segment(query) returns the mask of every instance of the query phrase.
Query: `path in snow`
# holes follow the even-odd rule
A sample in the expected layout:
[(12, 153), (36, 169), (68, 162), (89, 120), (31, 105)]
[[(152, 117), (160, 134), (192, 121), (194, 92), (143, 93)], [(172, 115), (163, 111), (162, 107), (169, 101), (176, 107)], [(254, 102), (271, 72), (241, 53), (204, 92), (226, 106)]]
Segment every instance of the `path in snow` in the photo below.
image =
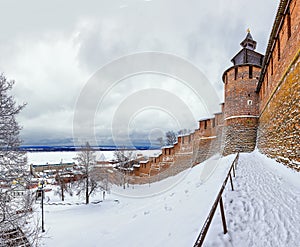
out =
[[(205, 246), (232, 246), (237, 247), (241, 246), (286, 247), (290, 247), (300, 246), (300, 186), (298, 182), (300, 175), (281, 165), (263, 156), (257, 152), (249, 154), (241, 154), (238, 164), (237, 171), (237, 177), (233, 180), (235, 192), (229, 190), (230, 186), (228, 184), (225, 196), (225, 209), (228, 227), (228, 235), (223, 235), (220, 219), (214, 219), (212, 234), (208, 234), (208, 238)], [(216, 215), (215, 218), (221, 217)]]

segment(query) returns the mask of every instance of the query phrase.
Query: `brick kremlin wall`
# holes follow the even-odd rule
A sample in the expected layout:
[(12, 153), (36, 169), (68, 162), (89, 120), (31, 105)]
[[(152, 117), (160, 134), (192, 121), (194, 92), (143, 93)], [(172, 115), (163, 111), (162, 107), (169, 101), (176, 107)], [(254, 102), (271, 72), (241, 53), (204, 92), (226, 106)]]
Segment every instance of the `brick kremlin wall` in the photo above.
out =
[(257, 146), (261, 152), (295, 169), (300, 171), (300, 121), (299, 117), (300, 109), (300, 57), (299, 53), (300, 41), (300, 2), (296, 0), (281, 0), (271, 34), (268, 46), (262, 67), (251, 64), (234, 65), (223, 73), (223, 80), (225, 87), (225, 101), (222, 105), (222, 111), (213, 117), (199, 121), (199, 128), (189, 135), (179, 137), (177, 142), (174, 146), (162, 148), (162, 153), (156, 157), (152, 157), (146, 162), (135, 168), (131, 177), (134, 183), (150, 183), (174, 175), (199, 163), (218, 153), (225, 155), (238, 152), (251, 152)]
[(299, 117), (300, 113), (300, 65), (299, 52), (298, 57), (294, 64), (291, 66), (290, 71), (284, 78), (280, 86), (280, 90), (276, 91), (267, 106), (262, 113), (259, 120), (258, 142), (257, 143), (259, 149), (268, 156), (274, 158), (280, 162), (300, 171), (300, 142), (299, 138), (300, 134), (300, 121)]
[(268, 156), (277, 160), (295, 169), (300, 171), (300, 121), (299, 117), (300, 97), (300, 73), (299, 62), (300, 32), (300, 2), (295, 0), (290, 1), (281, 1), (271, 35), (266, 53), (266, 57), (257, 90), (259, 93), (260, 104), (259, 109), (260, 113), (257, 144), (259, 150)]
[(215, 114), (215, 118), (206, 119), (199, 121), (199, 128), (192, 133), (188, 135), (178, 137), (178, 142), (173, 146), (163, 147), (160, 155), (154, 157), (150, 157), (148, 161), (144, 163), (140, 163), (140, 166), (135, 168), (131, 177), (131, 183), (136, 183), (141, 184), (154, 182), (170, 176), (173, 176), (202, 162), (220, 151), (223, 117), (223, 113)]

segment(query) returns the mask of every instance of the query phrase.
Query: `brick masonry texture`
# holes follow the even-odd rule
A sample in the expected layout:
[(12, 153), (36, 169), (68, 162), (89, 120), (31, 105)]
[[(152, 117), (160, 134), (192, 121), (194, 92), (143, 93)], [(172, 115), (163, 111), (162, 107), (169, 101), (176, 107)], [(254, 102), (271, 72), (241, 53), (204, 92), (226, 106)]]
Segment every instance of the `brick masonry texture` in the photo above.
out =
[(284, 80), (279, 89), (275, 93), (262, 114), (259, 120), (258, 142), (257, 143), (258, 147), (262, 152), (275, 159), (295, 169), (300, 170), (300, 142), (299, 138), (300, 134), (300, 82), (300, 60), (299, 57), (295, 63), (290, 69), (290, 71), (283, 80)]
[[(249, 69), (250, 65), (246, 65), (242, 66), (236, 66), (232, 67), (226, 72), (225, 91), (225, 110), (224, 108), (225, 119), (229, 117), (235, 116), (246, 115), (251, 115), (258, 116), (258, 95), (256, 92), (257, 83), (258, 79), (261, 69), (255, 66), (252, 66), (253, 72), (253, 77), (251, 80), (249, 77)], [(235, 70), (237, 70), (236, 80), (235, 78)], [(251, 104), (249, 104), (249, 100), (251, 100)]]
[[(199, 121), (199, 128), (189, 135), (179, 137), (177, 143), (172, 147), (163, 148), (160, 156), (150, 158), (148, 162), (142, 164), (134, 170), (132, 178), (134, 183), (149, 183), (174, 175), (207, 159), (217, 153), (225, 155), (238, 152), (252, 152), (257, 146), (262, 153), (283, 163), (296, 170), (300, 171), (300, 87), (300, 49), (300, 0), (281, 0), (275, 20), (262, 66), (260, 61), (255, 61), (251, 64), (247, 63), (235, 65), (226, 70), (223, 75), (225, 101), (221, 106), (221, 113), (216, 113), (214, 118), (210, 118)], [(250, 57), (254, 59), (263, 56), (251, 51), (255, 56)], [(243, 48), (237, 55), (241, 54), (246, 50)]]
[(250, 118), (245, 117), (241, 118), (237, 118), (226, 121), (229, 122), (226, 127), (225, 125), (223, 130), (224, 140), (224, 147), (223, 154), (226, 155), (239, 152), (250, 152), (254, 150), (256, 141), (257, 129), (257, 118)]
[[(234, 66), (225, 71), (223, 77), (225, 85), (225, 95), (224, 116), (223, 141), (224, 143), (222, 153), (226, 155), (238, 152), (249, 152), (254, 151), (257, 132), (258, 104), (258, 95), (256, 91), (257, 84), (261, 68), (257, 66), (245, 64), (245, 65)], [(250, 70), (252, 70), (252, 74), (250, 77)]]
[[(277, 23), (283, 23), (271, 33), (270, 42), (271, 45), (273, 41), (273, 49), (267, 50), (266, 58), (269, 55), (269, 61), (265, 64), (266, 70), (262, 76), (262, 80), (259, 89), (259, 101), (260, 99), (259, 109), (260, 115), (258, 132), (257, 145), (261, 152), (299, 171), (300, 171), (300, 143), (299, 139), (300, 133), (299, 119), (300, 83), (299, 73), (300, 75), (299, 62), (300, 32), (300, 1), (292, 0), (288, 6), (281, 11), (279, 10), (274, 25), (275, 28)], [(285, 2), (281, 0), (281, 4)]]

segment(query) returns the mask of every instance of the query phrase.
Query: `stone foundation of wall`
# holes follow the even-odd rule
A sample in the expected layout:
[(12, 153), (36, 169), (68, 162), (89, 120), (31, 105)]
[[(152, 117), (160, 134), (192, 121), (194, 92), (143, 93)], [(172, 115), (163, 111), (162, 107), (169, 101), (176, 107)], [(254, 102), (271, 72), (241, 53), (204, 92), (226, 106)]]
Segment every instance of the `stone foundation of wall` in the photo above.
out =
[(223, 127), (223, 140), (224, 144), (223, 155), (227, 155), (239, 152), (252, 152), (255, 148), (256, 139), (257, 133), (257, 125), (258, 119), (249, 117), (242, 117), (226, 120), (226, 126)]

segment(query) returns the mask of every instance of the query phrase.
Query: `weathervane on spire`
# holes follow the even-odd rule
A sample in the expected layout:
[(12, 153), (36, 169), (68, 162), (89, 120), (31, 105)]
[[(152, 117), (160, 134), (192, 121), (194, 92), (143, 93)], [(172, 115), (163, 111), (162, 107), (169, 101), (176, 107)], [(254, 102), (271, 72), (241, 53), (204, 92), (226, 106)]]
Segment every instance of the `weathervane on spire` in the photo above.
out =
[(250, 28), (248, 28), (247, 31), (247, 33), (250, 33)]

